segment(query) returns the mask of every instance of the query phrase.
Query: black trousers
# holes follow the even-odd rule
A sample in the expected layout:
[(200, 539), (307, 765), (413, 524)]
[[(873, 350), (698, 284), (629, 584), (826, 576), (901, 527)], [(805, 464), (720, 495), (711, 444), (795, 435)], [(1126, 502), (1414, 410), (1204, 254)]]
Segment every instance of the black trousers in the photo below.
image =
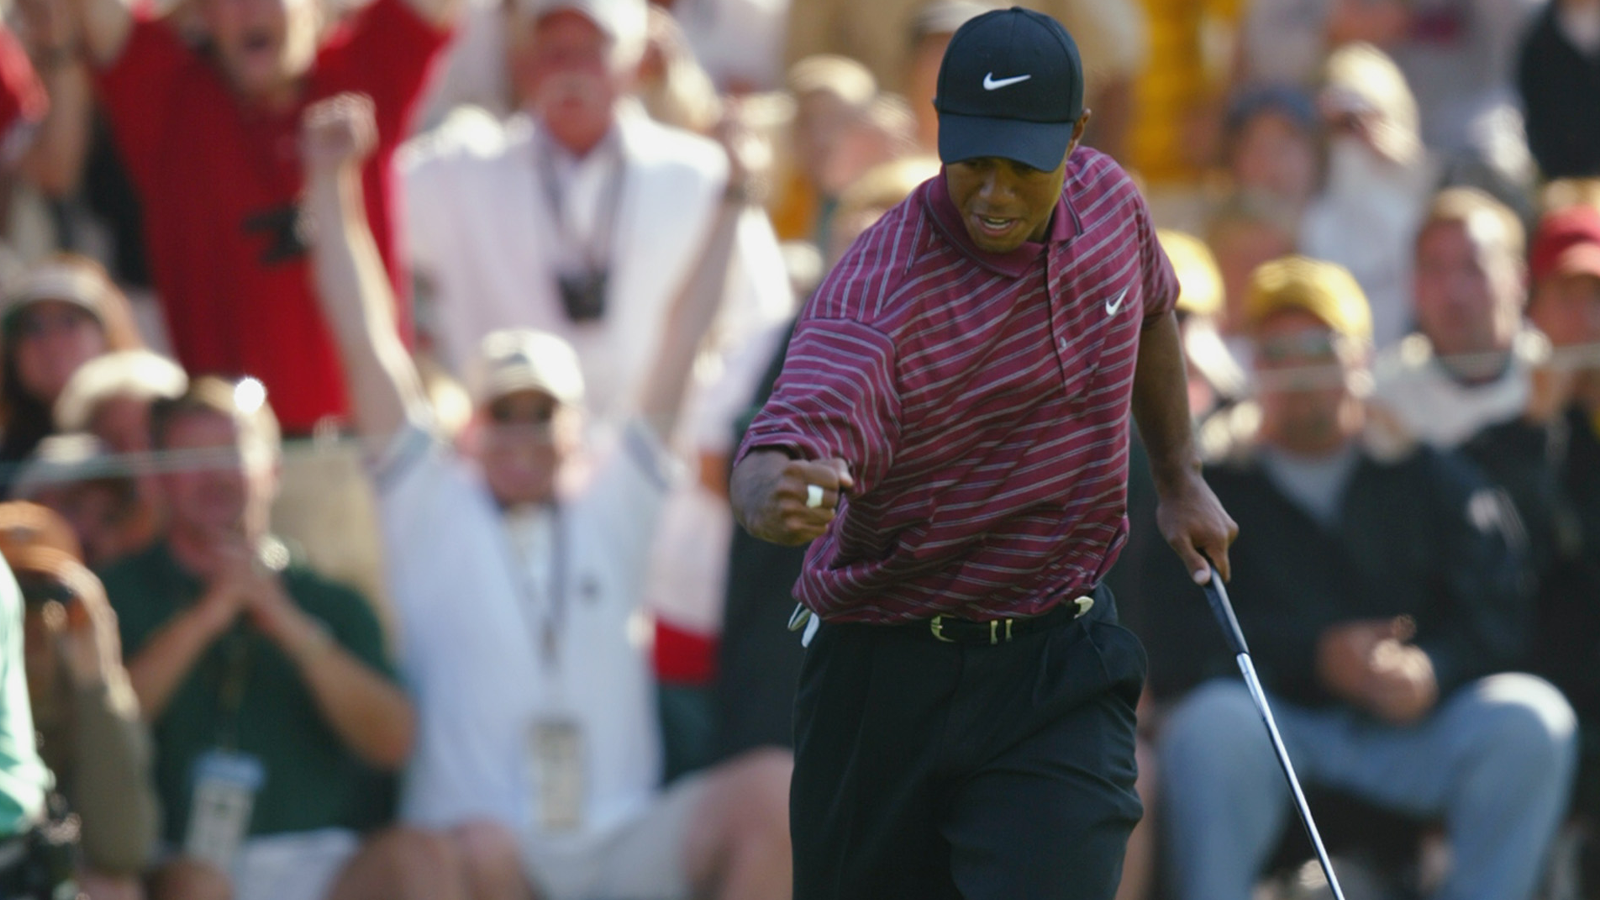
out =
[(1135, 711), (1146, 667), (1137, 637), (1117, 624), (1109, 590), (1101, 587), (1093, 611), (1078, 620), (994, 646), (938, 643), (919, 629), (846, 624), (822, 626), (804, 660), (796, 709), (796, 767), (790, 792), (796, 900), (1110, 900), (1118, 885), (1128, 835), (1143, 813), (1135, 788)]

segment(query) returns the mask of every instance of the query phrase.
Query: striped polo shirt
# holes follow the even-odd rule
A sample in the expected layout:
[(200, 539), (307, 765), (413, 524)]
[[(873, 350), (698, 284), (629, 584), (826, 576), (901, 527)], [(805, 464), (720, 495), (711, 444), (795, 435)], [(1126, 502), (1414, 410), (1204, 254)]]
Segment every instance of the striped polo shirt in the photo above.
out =
[(858, 239), (805, 306), (774, 392), (747, 432), (738, 457), (757, 447), (782, 448), (811, 459), (846, 459), (856, 483), (827, 532), (810, 546), (794, 596), (829, 621), (898, 622), (949, 614), (974, 618), (1040, 614), (1064, 598), (1087, 592), (1109, 570), (1126, 537), (1125, 507), (1130, 405), (1139, 338), (1143, 325), (1171, 311), (1179, 289), (1135, 185), (1109, 157), (1084, 147), (1072, 154), (1048, 238), (999, 256), (972, 244), (941, 175), (926, 182)]

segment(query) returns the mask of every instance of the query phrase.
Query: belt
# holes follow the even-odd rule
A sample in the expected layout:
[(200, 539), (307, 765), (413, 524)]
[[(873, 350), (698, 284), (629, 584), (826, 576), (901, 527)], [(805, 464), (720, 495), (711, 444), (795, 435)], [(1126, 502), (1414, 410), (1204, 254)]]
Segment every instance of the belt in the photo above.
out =
[(996, 645), (1009, 642), (1015, 638), (1068, 624), (1088, 613), (1095, 603), (1093, 596), (1083, 595), (1071, 601), (1064, 601), (1046, 612), (1035, 616), (1000, 618), (984, 621), (941, 615), (925, 621), (914, 622), (904, 626), (913, 634), (922, 635), (941, 642), (988, 645)]

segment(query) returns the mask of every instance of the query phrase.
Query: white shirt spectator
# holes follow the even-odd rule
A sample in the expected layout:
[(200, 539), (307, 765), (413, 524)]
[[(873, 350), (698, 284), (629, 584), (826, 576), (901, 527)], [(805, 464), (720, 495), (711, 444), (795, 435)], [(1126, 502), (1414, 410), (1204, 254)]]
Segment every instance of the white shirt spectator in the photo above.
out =
[[(446, 360), (454, 366), (471, 357), (483, 335), (505, 327), (534, 328), (552, 332), (572, 342), (582, 363), (590, 413), (600, 421), (625, 418), (653, 352), (667, 306), (682, 284), (704, 241), (726, 181), (726, 157), (712, 141), (652, 122), (632, 101), (622, 103), (610, 143), (580, 160), (558, 160), (571, 186), (563, 200), (570, 222), (593, 224), (604, 219), (608, 191), (600, 189), (620, 152), (623, 178), (607, 254), (609, 267), (605, 314), (596, 321), (573, 323), (566, 314), (557, 286), (557, 268), (566, 262), (550, 249), (564, 231), (552, 214), (540, 154), (553, 145), (529, 116), (517, 115), (496, 131), (481, 114), (418, 139), (401, 154), (409, 207), (423, 212), (408, 218), (414, 269), (431, 288), (437, 332)], [(713, 334), (723, 346), (791, 314), (792, 303), (776, 239), (763, 213), (752, 209), (741, 224), (723, 316)]]
[(1373, 366), (1375, 387), (1372, 402), (1392, 415), (1410, 437), (1441, 449), (1456, 448), (1487, 427), (1500, 424), (1520, 416), (1526, 410), (1531, 394), (1531, 372), (1549, 357), (1549, 341), (1535, 330), (1524, 328), (1514, 340), (1510, 361), (1504, 372), (1492, 381), (1470, 386), (1453, 377), (1436, 356), (1427, 336), (1413, 333), (1380, 355)]
[[(663, 473), (664, 451), (645, 427), (629, 426), (615, 450), (553, 510), (501, 513), (475, 467), (422, 430), (404, 432), (374, 472), (384, 523), (390, 582), (402, 633), (401, 667), (420, 714), (417, 745), (402, 788), (401, 819), (410, 824), (437, 829), (488, 817), (533, 839), (567, 847), (598, 841), (648, 808), (659, 792), (662, 752), (647, 641), (641, 641), (638, 619), (652, 538), (668, 488)], [(531, 773), (531, 735), (537, 723), (552, 719), (574, 722), (581, 737), (584, 795), (577, 829), (543, 833)]]
[[(704, 243), (727, 181), (726, 155), (713, 141), (651, 121), (635, 101), (619, 105), (614, 132), (582, 160), (558, 151), (549, 163), (542, 158), (555, 147), (534, 119), (518, 114), (501, 127), (480, 113), (457, 116), (436, 134), (419, 139), (401, 156), (410, 207), (423, 212), (408, 218), (414, 267), (431, 288), (438, 335), (448, 361), (470, 360), (484, 334), (504, 327), (535, 328), (552, 332), (571, 342), (580, 360), (591, 421), (603, 428), (628, 417), (657, 346), (667, 308), (685, 280)], [(761, 370), (724, 365), (730, 354), (791, 316), (793, 302), (779, 246), (764, 212), (751, 208), (740, 222), (722, 313), (711, 331), (687, 399), (689, 425), (675, 447), (688, 460), (698, 451), (727, 452), (734, 414), (750, 394)], [(661, 568), (651, 580), (651, 607), (672, 623), (702, 633), (715, 633), (720, 617), (727, 539), (733, 525), (726, 504), (691, 479), (670, 499), (667, 519), (697, 535), (692, 547), (663, 545), (656, 550)], [(600, 234), (607, 218), (613, 220), (603, 247), (609, 274), (603, 317), (576, 324), (567, 316), (557, 285), (557, 271), (572, 263), (571, 235)], [(567, 227), (557, 226), (543, 172), (549, 167), (558, 173)], [(605, 183), (619, 162), (623, 180), (613, 216)]]

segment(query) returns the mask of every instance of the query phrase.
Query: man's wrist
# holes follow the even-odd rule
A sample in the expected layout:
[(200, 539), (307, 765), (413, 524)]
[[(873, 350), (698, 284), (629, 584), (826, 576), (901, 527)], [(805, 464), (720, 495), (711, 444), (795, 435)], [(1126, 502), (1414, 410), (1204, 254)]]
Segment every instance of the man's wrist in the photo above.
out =
[(334, 647), (334, 638), (327, 626), (318, 619), (306, 616), (304, 627), (286, 648), (289, 654), (296, 664), (303, 669), (327, 655)]

